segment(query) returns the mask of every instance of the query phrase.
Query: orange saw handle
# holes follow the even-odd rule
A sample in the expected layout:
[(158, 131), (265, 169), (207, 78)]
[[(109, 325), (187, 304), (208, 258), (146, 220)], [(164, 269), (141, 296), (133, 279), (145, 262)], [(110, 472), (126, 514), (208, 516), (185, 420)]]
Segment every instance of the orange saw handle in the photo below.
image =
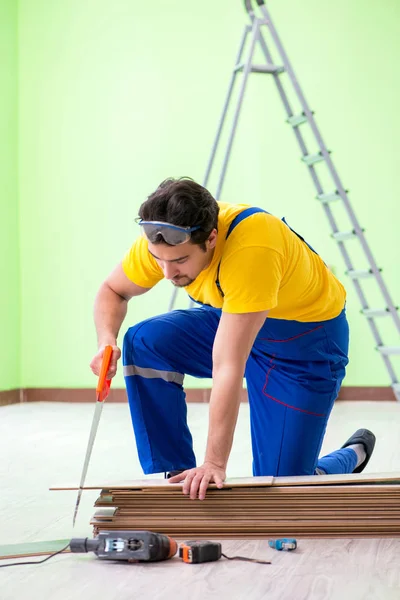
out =
[(106, 377), (110, 364), (113, 351), (113, 346), (107, 345), (104, 350), (101, 368), (97, 386), (96, 391), (96, 398), (98, 402), (103, 402), (108, 396), (111, 384), (111, 379), (107, 380)]

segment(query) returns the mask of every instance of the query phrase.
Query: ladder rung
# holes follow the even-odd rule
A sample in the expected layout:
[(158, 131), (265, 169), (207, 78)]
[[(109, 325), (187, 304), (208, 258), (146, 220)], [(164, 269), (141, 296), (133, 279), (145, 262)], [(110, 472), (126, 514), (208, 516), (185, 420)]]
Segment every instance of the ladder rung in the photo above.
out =
[(346, 274), (352, 279), (354, 279), (369, 278), (374, 276), (372, 270), (370, 269), (368, 270), (352, 270), (346, 271)]
[(339, 241), (343, 241), (349, 239), (355, 238), (356, 236), (356, 234), (354, 230), (350, 230), (352, 231), (342, 232), (337, 232), (332, 234), (332, 236), (335, 240)]
[(382, 317), (390, 315), (390, 313), (388, 309), (373, 309), (370, 308), (366, 309), (362, 309), (360, 312), (365, 316), (368, 318)]
[(253, 64), (251, 68), (251, 72), (262, 73), (275, 74), (284, 72), (284, 67), (282, 66), (270, 64), (264, 65), (257, 64)]
[(342, 198), (341, 197), (337, 191), (329, 193), (323, 193), (316, 196), (316, 198), (322, 202), (323, 203), (328, 203), (340, 200)]
[(400, 346), (378, 346), (377, 349), (380, 353), (385, 355), (400, 354)]
[[(260, 73), (275, 74), (280, 73), (284, 71), (284, 67), (271, 64), (261, 65), (260, 63), (259, 65), (253, 64), (251, 67), (251, 71), (256, 73)], [(240, 63), (234, 67), (234, 72), (237, 72), (243, 70), (245, 66), (245, 63)]]
[(315, 164), (324, 160), (324, 158), (321, 152), (317, 152), (319, 153), (308, 155), (306, 155), (302, 157), (302, 161), (306, 163), (309, 167)]
[(296, 127), (306, 122), (307, 122), (307, 118), (305, 114), (301, 113), (302, 114), (290, 116), (287, 120), (287, 122), (294, 127)]
[(234, 68), (234, 72), (237, 72), (243, 70), (245, 63), (241, 63), (237, 64)]

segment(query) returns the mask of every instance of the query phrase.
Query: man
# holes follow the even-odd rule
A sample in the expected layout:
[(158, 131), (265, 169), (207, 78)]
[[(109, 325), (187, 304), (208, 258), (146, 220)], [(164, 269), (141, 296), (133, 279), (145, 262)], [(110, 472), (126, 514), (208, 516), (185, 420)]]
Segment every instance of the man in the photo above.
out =
[[(312, 248), (284, 222), (261, 209), (217, 202), (206, 189), (187, 177), (178, 180), (168, 179), (141, 205), (139, 212), (142, 232), (122, 261), (103, 283), (96, 298), (94, 310), (99, 349), (90, 366), (98, 374), (105, 345), (113, 345), (113, 356), (108, 377), (114, 376), (121, 353), (117, 345), (117, 337), (131, 298), (147, 292), (164, 277), (178, 287), (183, 287), (200, 306), (187, 310), (177, 310), (144, 321), (130, 328), (124, 337), (123, 352), (124, 374), (139, 457), (144, 473), (169, 472), (172, 482), (183, 481), (183, 493), (204, 499), (208, 483), (213, 482), (222, 487), (238, 414), (243, 377), (247, 380), (250, 409), (254, 475), (300, 475), (361, 472), (369, 461), (375, 442), (375, 436), (368, 430), (359, 430), (337, 451), (318, 460), (329, 415), (340, 388), (348, 361), (348, 326), (345, 314), (345, 290)], [(204, 463), (197, 468), (186, 418), (186, 406), (183, 386), (184, 374), (213, 379), (209, 411), (209, 429)]]

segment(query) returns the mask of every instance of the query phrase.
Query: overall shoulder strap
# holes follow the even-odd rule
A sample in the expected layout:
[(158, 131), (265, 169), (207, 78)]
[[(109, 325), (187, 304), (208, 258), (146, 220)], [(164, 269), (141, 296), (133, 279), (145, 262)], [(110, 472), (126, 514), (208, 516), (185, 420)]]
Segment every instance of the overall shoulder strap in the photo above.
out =
[[(227, 239), (238, 224), (248, 217), (256, 213), (261, 213), (259, 212), (270, 214), (263, 209), (255, 207), (251, 207), (244, 210), (237, 215), (233, 220), (230, 225), (225, 239)], [(219, 280), (220, 266), (219, 262), (217, 270), (217, 275), (215, 283), (222, 297), (224, 297), (224, 294), (221, 288)]]
[(251, 207), (247, 209), (246, 209), (241, 212), (235, 217), (231, 223), (227, 233), (226, 238), (227, 239), (238, 224), (245, 219), (250, 216), (256, 213), (260, 213), (261, 212), (269, 214), (265, 210), (255, 207)]

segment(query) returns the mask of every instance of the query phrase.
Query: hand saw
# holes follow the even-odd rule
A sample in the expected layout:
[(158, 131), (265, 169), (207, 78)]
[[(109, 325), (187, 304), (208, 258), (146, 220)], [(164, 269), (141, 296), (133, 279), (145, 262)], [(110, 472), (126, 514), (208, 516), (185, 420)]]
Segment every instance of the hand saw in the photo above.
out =
[(80, 483), (73, 519), (73, 527), (74, 527), (87, 472), (93, 447), (104, 402), (108, 395), (110, 390), (111, 380), (107, 380), (106, 377), (109, 367), (113, 351), (112, 346), (108, 345), (104, 350), (101, 369), (96, 390), (96, 402), (94, 415), (93, 419), (82, 473)]

